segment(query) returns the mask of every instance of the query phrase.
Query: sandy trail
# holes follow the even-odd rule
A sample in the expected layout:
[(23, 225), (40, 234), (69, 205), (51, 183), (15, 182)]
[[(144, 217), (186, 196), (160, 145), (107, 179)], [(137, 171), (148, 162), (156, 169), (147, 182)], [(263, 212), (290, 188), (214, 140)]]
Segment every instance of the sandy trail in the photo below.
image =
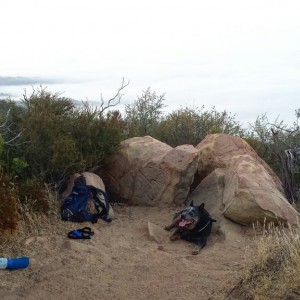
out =
[[(74, 300), (79, 299), (157, 299), (161, 300), (172, 299), (223, 299), (224, 293), (236, 283), (243, 269), (245, 248), (250, 238), (241, 236), (229, 241), (214, 233), (210, 237), (207, 245), (198, 256), (191, 255), (194, 246), (184, 241), (170, 242), (167, 236), (161, 245), (148, 238), (147, 225), (149, 221), (163, 228), (171, 221), (175, 209), (166, 208), (114, 206), (115, 218), (110, 224), (100, 221), (96, 224), (80, 224), (64, 223), (55, 230), (39, 237), (31, 238), (25, 242), (23, 253), (30, 257), (32, 263), (28, 269), (12, 271), (0, 270), (0, 291), (1, 299), (70, 299)], [(68, 231), (90, 225), (95, 233), (91, 240), (71, 240), (67, 238)]]

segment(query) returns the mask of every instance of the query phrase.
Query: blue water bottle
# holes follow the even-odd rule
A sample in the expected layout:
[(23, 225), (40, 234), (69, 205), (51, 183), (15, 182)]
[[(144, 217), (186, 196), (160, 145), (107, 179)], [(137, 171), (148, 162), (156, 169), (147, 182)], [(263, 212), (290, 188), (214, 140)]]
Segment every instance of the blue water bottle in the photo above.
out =
[(0, 269), (9, 269), (13, 270), (14, 269), (18, 269), (25, 268), (29, 266), (29, 258), (27, 257), (20, 257), (18, 258), (0, 258)]

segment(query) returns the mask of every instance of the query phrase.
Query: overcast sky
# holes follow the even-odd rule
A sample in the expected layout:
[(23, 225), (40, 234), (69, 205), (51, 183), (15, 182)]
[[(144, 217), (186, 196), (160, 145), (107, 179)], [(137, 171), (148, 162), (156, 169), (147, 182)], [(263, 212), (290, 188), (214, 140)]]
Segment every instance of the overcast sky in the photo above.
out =
[(174, 0), (153, 0), (149, 1), (137, 0), (87, 0), (2, 0), (0, 14), (0, 97), (10, 95), (20, 99), (25, 87), (30, 92), (32, 86), (44, 85), (52, 92), (63, 92), (63, 95), (78, 100), (98, 101), (102, 92), (103, 98), (110, 98), (120, 86), (123, 77), (131, 82), (124, 91), (123, 104), (131, 103), (148, 87), (159, 94), (166, 93), (165, 103), (170, 111), (181, 106), (208, 107), (215, 106), (217, 110), (226, 110), (236, 114), (238, 120), (245, 124), (254, 121), (258, 115), (266, 112), (271, 120), (278, 116), (287, 121), (294, 119), (294, 110), (300, 107), (300, 0), (243, 0), (195, 0), (178, 1)]

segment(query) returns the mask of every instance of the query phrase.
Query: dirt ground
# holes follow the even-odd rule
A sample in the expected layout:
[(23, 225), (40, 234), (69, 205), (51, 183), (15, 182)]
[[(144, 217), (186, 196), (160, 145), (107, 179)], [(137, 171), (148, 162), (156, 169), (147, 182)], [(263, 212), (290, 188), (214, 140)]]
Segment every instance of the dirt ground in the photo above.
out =
[[(167, 232), (161, 243), (149, 238), (148, 221), (162, 228), (170, 223), (176, 209), (114, 205), (115, 218), (110, 224), (106, 223), (101, 220), (96, 224), (85, 223), (81, 224), (63, 223), (54, 230), (38, 236), (27, 238), (24, 242), (22, 253), (30, 257), (30, 265), (27, 269), (11, 271), (0, 269), (0, 299), (73, 299), (99, 299), (103, 300), (126, 299), (157, 299), (161, 300), (174, 299), (223, 299), (226, 294), (238, 281), (240, 276), (243, 271), (245, 248), (249, 242), (249, 236), (240, 236), (229, 241), (216, 233), (212, 233), (205, 248), (196, 256), (192, 255), (193, 245), (183, 240), (171, 242)], [(95, 233), (91, 240), (71, 240), (67, 238), (67, 233), (74, 228), (81, 228), (89, 225)]]

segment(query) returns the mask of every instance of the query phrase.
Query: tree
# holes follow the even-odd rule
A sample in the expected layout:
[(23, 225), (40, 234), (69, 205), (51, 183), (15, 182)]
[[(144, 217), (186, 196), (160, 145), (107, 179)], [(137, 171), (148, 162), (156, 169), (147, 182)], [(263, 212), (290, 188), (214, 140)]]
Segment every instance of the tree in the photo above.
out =
[(284, 121), (277, 118), (272, 122), (269, 121), (266, 114), (259, 116), (254, 124), (250, 124), (250, 128), (252, 131), (250, 136), (246, 139), (249, 143), (257, 152), (276, 172), (280, 177), (283, 183), (283, 187), (285, 192), (285, 195), (290, 202), (299, 202), (299, 194), (300, 180), (299, 176), (300, 156), (300, 130), (299, 125), (300, 111), (299, 109), (295, 111), (296, 120), (290, 125), (285, 124)]
[(124, 84), (124, 79), (121, 86), (114, 97), (105, 102), (101, 95), (101, 106), (92, 107), (87, 102), (83, 102), (81, 106), (75, 106), (72, 99), (66, 97), (62, 97), (60, 93), (53, 93), (42, 87), (37, 89), (28, 97), (25, 92), (22, 102), (25, 108), (24, 117), (21, 124), (23, 132), (22, 139), (23, 144), (22, 148), (15, 149), (19, 156), (23, 155), (28, 163), (28, 170), (30, 174), (48, 182), (58, 181), (62, 180), (71, 173), (89, 170), (91, 168), (101, 164), (105, 157), (117, 149), (123, 136), (123, 132), (122, 123), (118, 112), (110, 109), (120, 102), (122, 96), (121, 92), (128, 84)]
[(125, 119), (127, 126), (127, 132), (129, 137), (151, 135), (153, 135), (156, 127), (161, 119), (163, 113), (162, 109), (166, 106), (164, 104), (165, 98), (165, 94), (158, 95), (154, 92), (151, 91), (149, 86), (146, 91), (143, 91), (143, 94), (137, 98), (137, 99), (133, 104), (129, 104), (125, 106), (125, 112), (126, 116)]
[(74, 163), (78, 161), (79, 154), (72, 139), (72, 116), (75, 106), (70, 98), (62, 97), (60, 93), (53, 93), (42, 87), (32, 91), (32, 94), (28, 97), (25, 90), (22, 101), (25, 108), (25, 114), (22, 125), (24, 131), (23, 138), (24, 146), (17, 152), (24, 155), (29, 165), (30, 173), (42, 179), (47, 178), (50, 174), (64, 172)]
[(207, 134), (214, 133), (223, 133), (242, 136), (243, 130), (239, 122), (235, 120), (235, 116), (227, 112), (228, 111), (219, 112), (213, 107), (209, 110), (205, 110), (204, 105), (200, 108), (182, 107), (168, 114), (160, 123), (157, 132), (157, 138), (162, 141), (174, 147), (183, 144), (190, 144), (196, 146)]

